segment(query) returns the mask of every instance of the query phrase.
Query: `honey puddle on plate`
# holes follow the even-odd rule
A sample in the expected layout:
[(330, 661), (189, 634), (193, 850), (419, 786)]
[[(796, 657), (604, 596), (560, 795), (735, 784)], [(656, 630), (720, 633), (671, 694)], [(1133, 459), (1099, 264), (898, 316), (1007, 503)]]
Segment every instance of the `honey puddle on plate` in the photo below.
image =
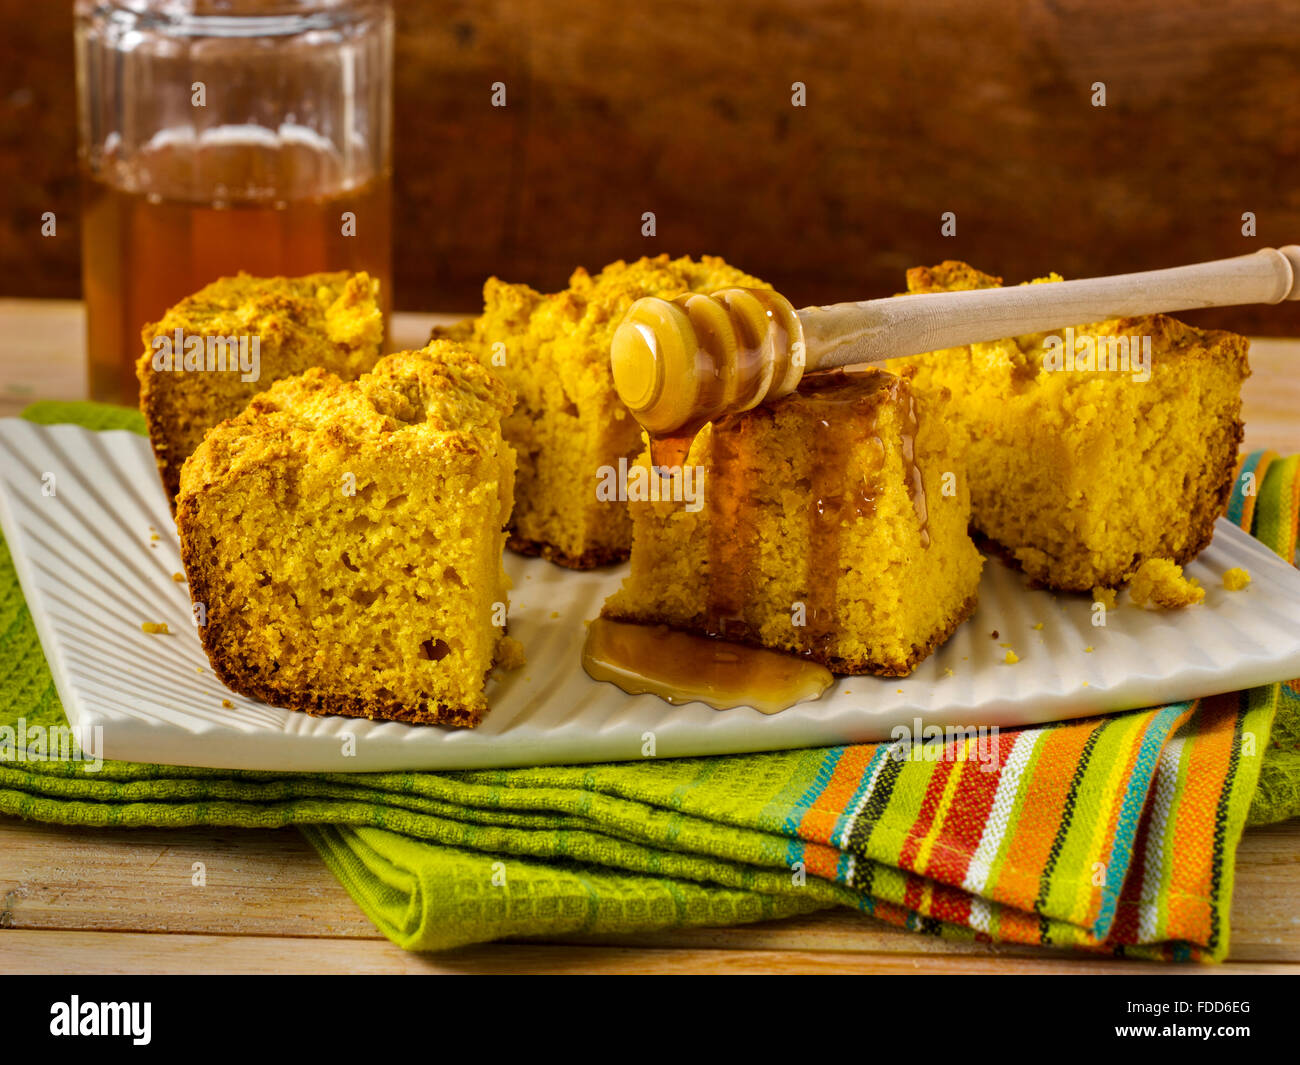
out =
[(675, 705), (698, 700), (718, 710), (747, 706), (771, 715), (805, 700), (818, 698), (834, 680), (830, 672), (820, 664), (781, 653), (678, 631), (662, 625), (645, 625), (598, 618), (590, 624), (583, 652), (583, 668), (594, 680), (611, 682), (629, 694), (653, 694)]

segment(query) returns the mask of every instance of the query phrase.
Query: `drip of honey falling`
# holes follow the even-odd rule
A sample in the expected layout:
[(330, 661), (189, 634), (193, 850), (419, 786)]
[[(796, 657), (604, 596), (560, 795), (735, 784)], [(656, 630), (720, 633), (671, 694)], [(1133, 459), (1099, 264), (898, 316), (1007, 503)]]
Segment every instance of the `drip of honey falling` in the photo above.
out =
[(658, 471), (680, 467), (685, 462), (695, 437), (702, 426), (697, 426), (666, 436), (650, 436), (650, 459), (652, 467)]
[(654, 694), (676, 705), (698, 700), (718, 710), (746, 706), (771, 715), (802, 701), (819, 697), (834, 680), (829, 670), (818, 664), (782, 653), (682, 632), (662, 625), (643, 625), (600, 617), (591, 622), (583, 652), (583, 667), (594, 680), (611, 682), (629, 694)]

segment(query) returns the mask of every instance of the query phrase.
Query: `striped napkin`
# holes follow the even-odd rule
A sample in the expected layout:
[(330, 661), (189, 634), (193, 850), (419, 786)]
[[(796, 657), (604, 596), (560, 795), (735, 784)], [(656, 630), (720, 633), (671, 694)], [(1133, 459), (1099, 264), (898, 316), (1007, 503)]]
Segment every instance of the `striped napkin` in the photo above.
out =
[[(78, 762), (0, 761), (0, 813), (82, 825), (299, 825), (353, 897), (384, 933), (407, 949), (442, 949), (501, 937), (642, 932), (686, 926), (742, 923), (846, 905), (925, 935), (1039, 944), (1174, 960), (1219, 960), (1227, 954), (1235, 850), (1244, 826), (1300, 814), (1300, 696), (1293, 681), (1188, 703), (970, 738), (911, 753), (890, 743), (723, 757), (450, 773), (304, 774), (227, 771), (109, 762), (92, 775)], [(19, 718), (50, 724), (63, 716), (4, 546), (0, 541), (0, 733)], [(1260, 452), (1245, 458), (1228, 514), (1289, 560), (1294, 560), (1300, 460)], [(83, 405), (44, 404), (29, 413), (36, 420), (139, 429), (130, 413)]]

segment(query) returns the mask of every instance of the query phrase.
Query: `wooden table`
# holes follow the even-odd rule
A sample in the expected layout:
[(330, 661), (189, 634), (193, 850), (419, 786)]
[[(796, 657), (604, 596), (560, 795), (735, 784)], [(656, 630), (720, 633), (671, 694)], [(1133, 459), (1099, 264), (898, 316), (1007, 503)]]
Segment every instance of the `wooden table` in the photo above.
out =
[[(379, 935), (297, 832), (196, 829), (84, 830), (0, 818), (0, 971), (83, 972), (728, 972), (1035, 973), (1160, 971), (1197, 974), (1204, 967), (1163, 967), (1106, 958), (1082, 958), (1040, 948), (955, 944), (908, 933), (845, 910), (742, 927), (692, 930), (601, 940), (567, 939), (495, 943), (437, 955), (406, 954)], [(1238, 852), (1230, 960), (1218, 971), (1300, 973), (1300, 820), (1246, 832)], [(0, 415), (14, 414), (33, 399), (84, 397), (83, 313), (77, 303), (0, 300)], [(1245, 388), (1246, 447), (1300, 452), (1300, 341), (1256, 341), (1251, 356), (1255, 374)], [(419, 346), (436, 316), (395, 315), (393, 337), (403, 346)], [(206, 865), (206, 887), (191, 887), (192, 862)]]

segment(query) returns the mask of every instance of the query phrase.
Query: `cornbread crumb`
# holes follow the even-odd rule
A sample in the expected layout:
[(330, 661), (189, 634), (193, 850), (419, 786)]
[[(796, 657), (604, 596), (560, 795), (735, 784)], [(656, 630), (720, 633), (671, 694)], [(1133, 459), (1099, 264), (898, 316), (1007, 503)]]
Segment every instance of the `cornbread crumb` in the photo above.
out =
[(1094, 649), (1091, 645), (1084, 648), (1084, 653), (1093, 653)]
[(1201, 603), (1205, 596), (1205, 591), (1196, 580), (1184, 577), (1181, 566), (1169, 558), (1151, 558), (1142, 563), (1131, 577), (1130, 593), (1133, 603), (1139, 606), (1150, 604), (1162, 608), (1173, 609)]
[(170, 634), (168, 623), (144, 622), (141, 625), (141, 629), (144, 633), (153, 634)]
[(155, 533), (151, 533), (150, 538), (151, 541), (158, 541), (162, 538), (156, 532)]
[(950, 667), (945, 667), (943, 674), (945, 676), (955, 676), (954, 670)]
[(234, 705), (232, 701), (228, 699), (223, 699), (221, 704), (223, 708), (233, 708)]
[(505, 670), (515, 670), (526, 664), (526, 657), (522, 642), (505, 635), (498, 643), (495, 662), (496, 667)]
[(551, 619), (557, 619), (560, 617), (560, 613), (557, 611), (553, 611), (549, 614)]
[(1035, 631), (1044, 629), (1044, 622), (1037, 622), (1032, 626)]
[(1223, 585), (1227, 590), (1236, 591), (1245, 588), (1251, 581), (1251, 575), (1246, 569), (1235, 567), (1226, 571), (1223, 575)]
[(1115, 589), (1102, 586), (1097, 586), (1092, 589), (1092, 596), (1095, 603), (1100, 603), (1108, 610), (1113, 609), (1116, 605), (1117, 594)]
[(632, 463), (642, 448), (641, 430), (616, 393), (609, 359), (613, 333), (632, 303), (645, 296), (671, 298), (687, 292), (712, 292), (725, 287), (771, 288), (768, 284), (713, 257), (670, 259), (666, 254), (633, 262), (615, 261), (593, 276), (581, 267), (573, 272), (567, 290), (547, 296), (524, 284), (509, 284), (493, 276), (484, 285), (484, 313), (472, 322), (434, 331), (434, 336), (466, 342), (516, 393), (519, 407), (502, 424), (507, 441), (517, 450), (519, 464), (510, 548), (578, 570), (627, 559), (632, 544), (632, 525), (626, 502), (598, 500), (594, 491), (601, 467), (618, 468), (620, 458)]
[(1003, 661), (1007, 664), (1014, 664), (1019, 661), (1019, 657), (1012, 650), (1008, 650)]
[(178, 583), (183, 583), (187, 580), (183, 572), (174, 572), (172, 575), (172, 580)]

